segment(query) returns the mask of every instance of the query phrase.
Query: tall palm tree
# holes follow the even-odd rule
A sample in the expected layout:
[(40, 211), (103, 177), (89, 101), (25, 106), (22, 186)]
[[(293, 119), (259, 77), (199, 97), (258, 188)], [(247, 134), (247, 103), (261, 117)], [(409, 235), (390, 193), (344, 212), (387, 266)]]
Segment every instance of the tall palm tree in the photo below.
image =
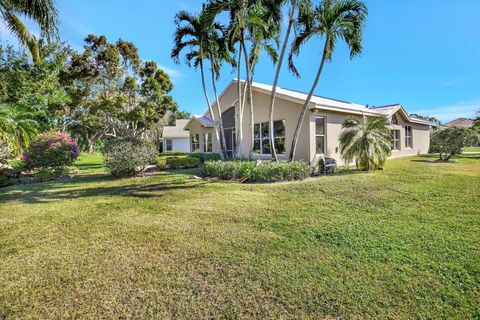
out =
[[(217, 33), (222, 31), (223, 27), (217, 23), (213, 23), (201, 15), (205, 12), (203, 9), (201, 14), (197, 15), (192, 14), (186, 11), (180, 11), (175, 17), (174, 21), (177, 28), (174, 34), (174, 48), (172, 49), (171, 56), (176, 63), (180, 63), (180, 54), (185, 49), (190, 50), (185, 55), (185, 60), (188, 66), (193, 66), (195, 69), (200, 68), (202, 87), (209, 111), (211, 117), (214, 124), (213, 129), (217, 141), (221, 141), (218, 128), (218, 123), (209, 98), (206, 86), (204, 64), (204, 60), (208, 58), (208, 46), (213, 42), (212, 38), (218, 38)], [(224, 153), (221, 149), (222, 158)], [(222, 143), (220, 145), (222, 149)]]
[(251, 17), (251, 9), (255, 6), (258, 1), (254, 0), (211, 0), (208, 4), (206, 9), (204, 18), (212, 22), (219, 13), (226, 12), (229, 16), (229, 22), (227, 34), (231, 46), (238, 44), (237, 56), (236, 59), (237, 75), (238, 79), (237, 88), (239, 111), (239, 118), (238, 127), (236, 131), (236, 145), (237, 157), (245, 157), (243, 139), (243, 120), (245, 99), (242, 93), (241, 71), (242, 59), (245, 64), (247, 83), (244, 85), (248, 85), (248, 71), (250, 68), (248, 55), (246, 45), (246, 38), (248, 21)]
[[(278, 60), (277, 66), (274, 78), (270, 100), (269, 113), (269, 131), (273, 133), (274, 127), (274, 120), (273, 120), (275, 100), (279, 77), (286, 51), (287, 45), (289, 41), (292, 30), (294, 26), (295, 18), (296, 11), (310, 4), (310, 0), (283, 0), (278, 2), (278, 6), (282, 6), (285, 2), (289, 4), (288, 15), (288, 22), (286, 31), (285, 35)], [(274, 142), (274, 134), (269, 135), (272, 158), (276, 161), (278, 161), (278, 158)]]
[(279, 45), (279, 38), (281, 18), (281, 2), (284, 0), (264, 0), (259, 2), (249, 10), (249, 18), (247, 21), (247, 31), (248, 29), (247, 40), (251, 43), (250, 48), (249, 60), (246, 63), (246, 88), (248, 91), (248, 96), (250, 119), (250, 128), (249, 126), (250, 139), (249, 158), (252, 158), (254, 146), (254, 112), (253, 99), (252, 84), (254, 80), (255, 72), (255, 68), (259, 59), (260, 54), (264, 52), (268, 55), (274, 64), (278, 61), (277, 49)]
[(343, 130), (339, 138), (341, 155), (344, 160), (349, 163), (355, 160), (357, 168), (364, 170), (375, 170), (383, 166), (387, 158), (391, 154), (392, 144), (392, 139), (391, 130), (385, 116), (366, 116), (362, 122), (354, 119), (346, 119), (342, 125)]
[(367, 8), (364, 2), (360, 0), (324, 0), (312, 10), (303, 10), (298, 18), (298, 33), (292, 44), (291, 51), (289, 55), (289, 68), (295, 75), (300, 76), (293, 62), (293, 56), (299, 54), (301, 46), (313, 37), (318, 36), (324, 37), (325, 40), (322, 57), (317, 73), (311, 88), (305, 101), (295, 129), (289, 156), (289, 161), (294, 159), (298, 140), (298, 136), (315, 89), (317, 85), (326, 60), (331, 60), (336, 43), (339, 39), (343, 39), (350, 48), (350, 59), (360, 54), (362, 50), (361, 42), (364, 23), (367, 15)]
[(0, 0), (0, 20), (3, 20), (7, 27), (29, 50), (35, 63), (38, 63), (41, 59), (37, 40), (33, 34), (28, 29), (19, 17), (24, 17), (32, 20), (37, 23), (40, 28), (41, 36), (49, 40), (56, 38), (58, 34), (58, 15), (53, 0), (37, 0), (33, 1), (25, 0)]
[(38, 123), (33, 118), (33, 114), (29, 112), (24, 111), (17, 107), (13, 107), (6, 105), (0, 105), (0, 138), (10, 141), (16, 154), (20, 153), (22, 149), (28, 147), (31, 141), (37, 134)]

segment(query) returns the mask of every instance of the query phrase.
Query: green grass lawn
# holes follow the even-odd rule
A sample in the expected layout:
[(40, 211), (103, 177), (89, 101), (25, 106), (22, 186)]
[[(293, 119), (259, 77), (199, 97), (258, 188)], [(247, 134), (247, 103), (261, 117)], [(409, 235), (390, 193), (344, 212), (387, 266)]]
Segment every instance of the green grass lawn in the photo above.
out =
[(93, 319), (106, 318), (277, 318), (406, 319), (480, 319), (480, 156), (471, 154), (449, 163), (432, 162), (429, 157), (415, 157), (388, 161), (385, 170), (372, 173), (354, 173), (323, 177), (304, 182), (270, 185), (241, 185), (229, 183), (208, 183), (187, 178), (193, 171), (160, 174), (143, 178), (114, 180), (104, 174), (100, 156), (82, 158), (77, 162), (82, 174), (71, 181), (0, 188), (0, 318), (89, 318)]

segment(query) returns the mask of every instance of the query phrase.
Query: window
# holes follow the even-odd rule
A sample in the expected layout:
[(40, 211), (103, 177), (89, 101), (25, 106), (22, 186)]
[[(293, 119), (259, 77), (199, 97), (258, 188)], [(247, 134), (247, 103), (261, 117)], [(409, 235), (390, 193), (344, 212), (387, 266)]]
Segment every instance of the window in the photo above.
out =
[(210, 133), (205, 133), (204, 139), (204, 152), (212, 152), (212, 134)]
[(199, 151), (200, 150), (199, 135), (200, 134), (193, 134), (195, 135), (191, 135), (191, 152)]
[(392, 125), (399, 125), (399, 123), (398, 118), (396, 114), (395, 113), (392, 117), (391, 122)]
[(168, 151), (172, 151), (173, 149), (173, 144), (171, 139), (166, 139), (165, 142), (165, 150)]
[(413, 148), (413, 139), (412, 130), (412, 126), (405, 126), (405, 147), (408, 148)]
[[(262, 123), (258, 123), (254, 125), (254, 154), (269, 154), (271, 153), (269, 129), (269, 122), (264, 122)], [(284, 120), (274, 121), (274, 140), (275, 146), (277, 153), (281, 154), (285, 154), (285, 124)]]
[(392, 150), (396, 150), (396, 151), (400, 150), (400, 130), (392, 130)]
[(315, 132), (316, 150), (316, 154), (325, 154), (325, 118), (323, 117), (316, 117), (315, 120)]

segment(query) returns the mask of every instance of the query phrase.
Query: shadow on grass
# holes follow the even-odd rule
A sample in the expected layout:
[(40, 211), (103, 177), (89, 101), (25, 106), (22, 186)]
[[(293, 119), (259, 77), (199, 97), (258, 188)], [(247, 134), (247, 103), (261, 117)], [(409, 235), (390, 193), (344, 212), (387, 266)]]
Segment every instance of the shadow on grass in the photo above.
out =
[[(137, 198), (151, 198), (163, 196), (165, 192), (173, 190), (183, 190), (196, 188), (205, 183), (197, 180), (193, 181), (188, 180), (184, 177), (165, 177), (169, 181), (164, 181), (157, 183), (149, 183), (150, 180), (139, 181), (134, 179), (127, 185), (101, 186), (96, 185), (98, 182), (111, 181), (115, 180), (110, 176), (106, 174), (91, 174), (89, 175), (80, 175), (71, 180), (62, 182), (61, 181), (9, 187), (4, 194), (0, 193), (0, 203), (4, 203), (14, 201), (29, 204), (35, 204), (61, 200), (67, 200), (103, 196), (119, 196)], [(79, 185), (87, 183), (83, 188), (75, 189), (75, 185)], [(122, 184), (123, 180), (116, 180)]]

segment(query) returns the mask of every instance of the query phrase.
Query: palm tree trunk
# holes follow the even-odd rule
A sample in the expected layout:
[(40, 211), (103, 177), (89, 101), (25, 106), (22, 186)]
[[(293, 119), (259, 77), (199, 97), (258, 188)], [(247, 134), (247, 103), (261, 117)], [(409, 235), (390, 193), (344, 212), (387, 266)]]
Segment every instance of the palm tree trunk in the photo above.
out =
[(328, 51), (327, 46), (329, 42), (329, 38), (327, 35), (325, 42), (325, 44), (321, 62), (316, 75), (314, 82), (312, 86), (305, 102), (304, 101), (303, 109), (297, 123), (293, 138), (289, 156), (289, 162), (294, 160), (299, 134), (306, 114), (308, 109), (308, 106), (313, 95), (313, 93), (317, 85), (325, 63), (327, 56)]
[(270, 141), (271, 153), (274, 160), (278, 162), (278, 156), (276, 152), (274, 141), (274, 134), (273, 136), (274, 128), (273, 116), (274, 114), (274, 106), (279, 76), (281, 69), (287, 46), (288, 41), (292, 28), (294, 20), (294, 16), (296, 1), (294, 0), (292, 2), (292, 7), (289, 16), (289, 22), (286, 33), (283, 45), (281, 51), (276, 71), (272, 89), (269, 111), (269, 123)]
[(211, 59), (212, 66), (211, 70), (212, 84), (216, 101), (217, 108), (218, 112), (219, 120), (220, 138), (219, 142), (220, 146), (220, 153), (222, 161), (226, 156), (228, 159), (228, 155), (226, 153), (226, 145), (225, 134), (223, 126), (222, 112), (220, 104), (216, 86), (215, 75), (214, 71), (215, 61), (214, 59)]
[(252, 159), (253, 155), (254, 133), (254, 116), (253, 101), (253, 97), (251, 85), (250, 68), (249, 58), (245, 45), (243, 45), (244, 58), (245, 62), (246, 76), (246, 84), (248, 92), (249, 112), (250, 118), (249, 129), (250, 141), (249, 151), (248, 155), (249, 159)]
[(237, 85), (238, 93), (238, 103), (239, 107), (238, 126), (236, 129), (236, 156), (241, 158), (243, 155), (243, 144), (242, 140), (243, 130), (243, 103), (242, 99), (241, 72), (241, 66), (242, 46), (241, 42), (239, 45), (239, 49), (237, 63), (237, 71), (238, 81)]
[(204, 71), (203, 60), (200, 60), (200, 66), (202, 83), (205, 99), (206, 99), (208, 108), (213, 122), (213, 130), (217, 141), (221, 141), (220, 140), (218, 133), (217, 123), (215, 119), (215, 115), (212, 108), (207, 92), (205, 81), (205, 76)]

